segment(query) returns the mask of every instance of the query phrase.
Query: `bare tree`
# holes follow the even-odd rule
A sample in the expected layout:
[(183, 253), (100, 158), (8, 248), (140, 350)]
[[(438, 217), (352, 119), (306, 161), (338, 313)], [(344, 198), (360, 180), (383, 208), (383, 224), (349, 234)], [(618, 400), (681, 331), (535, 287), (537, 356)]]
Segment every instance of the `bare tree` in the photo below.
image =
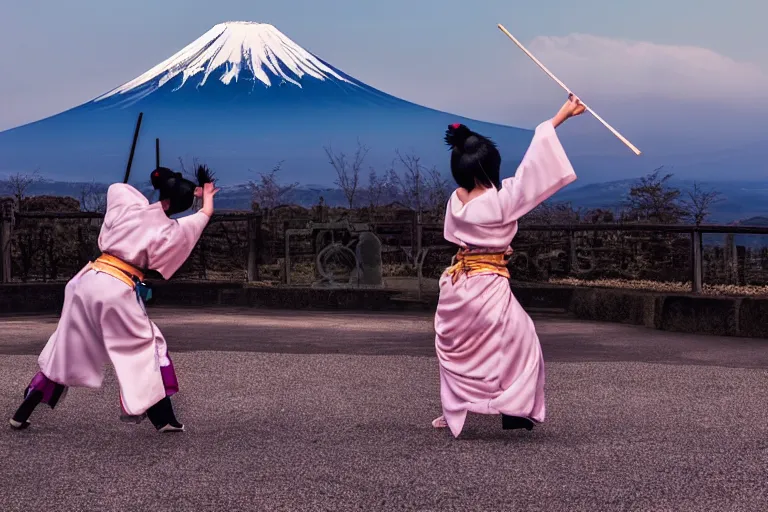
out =
[(354, 207), (354, 201), (356, 193), (358, 189), (361, 167), (369, 149), (358, 140), (357, 147), (352, 162), (348, 161), (346, 155), (342, 152), (334, 153), (330, 145), (324, 148), (330, 164), (335, 170), (337, 174), (337, 179), (334, 183), (342, 189), (348, 202), (348, 206), (350, 210)]
[(691, 190), (686, 191), (687, 200), (682, 201), (682, 206), (685, 218), (689, 219), (698, 226), (710, 216), (712, 206), (723, 199), (722, 195), (719, 191), (702, 189), (698, 183), (695, 181)]
[(369, 175), (369, 184), (367, 189), (369, 201), (371, 208), (380, 206), (382, 196), (385, 192), (387, 185), (387, 180), (386, 173), (383, 178), (379, 177), (375, 169), (371, 167)]
[(578, 209), (574, 209), (570, 203), (560, 202), (543, 202), (531, 211), (524, 217), (526, 224), (563, 225), (578, 223), (581, 219), (581, 213)]
[(249, 181), (248, 185), (251, 191), (253, 200), (259, 207), (271, 209), (280, 204), (283, 197), (300, 185), (296, 182), (288, 185), (280, 185), (277, 179), (277, 174), (281, 169), (283, 161), (281, 161), (267, 173), (259, 173), (260, 177), (258, 181)]
[(193, 157), (191, 167), (187, 168), (182, 157), (178, 157), (180, 167), (182, 174), (186, 178), (192, 181), (195, 181), (195, 171), (198, 167), (200, 165), (197, 157)]
[(434, 166), (428, 170), (424, 167), (419, 156), (412, 153), (403, 154), (396, 150), (398, 161), (403, 168), (402, 176), (394, 170), (394, 163), (388, 174), (388, 181), (408, 207), (415, 210), (420, 214), (425, 210), (433, 210), (438, 213), (444, 208), (450, 194), (449, 182), (441, 172)]
[(583, 213), (582, 217), (585, 223), (596, 224), (611, 223), (615, 222), (616, 215), (614, 211), (608, 209), (598, 208), (590, 209)]
[(106, 188), (93, 182), (92, 183), (84, 184), (81, 188), (79, 197), (81, 210), (89, 212), (105, 213), (107, 204), (106, 195)]
[(425, 205), (436, 214), (439, 215), (443, 213), (450, 195), (449, 184), (448, 180), (441, 174), (435, 166), (428, 171), (424, 186), (425, 192)]
[(663, 166), (656, 169), (645, 177), (639, 179), (637, 185), (631, 188), (625, 202), (626, 209), (624, 215), (631, 220), (665, 223), (676, 223), (686, 214), (679, 201), (681, 194), (680, 190), (668, 186), (667, 182), (673, 175), (668, 173), (662, 177), (658, 176)]
[(394, 169), (390, 169), (389, 176), (390, 180), (397, 186), (404, 202), (408, 207), (414, 210), (419, 214), (423, 211), (425, 182), (423, 172), (422, 174), (423, 167), (420, 162), (420, 158), (414, 154), (402, 154), (396, 150), (397, 158), (404, 169), (402, 178)]
[(393, 158), (386, 170), (383, 172), (382, 181), (382, 194), (387, 202), (399, 202), (403, 198), (402, 187), (402, 181), (395, 170), (396, 159)]
[(31, 186), (42, 181), (39, 175), (39, 170), (36, 170), (30, 173), (17, 172), (8, 176), (4, 183), (5, 194), (6, 193), (14, 197), (17, 203), (19, 209), (21, 209), (23, 200), (26, 198)]

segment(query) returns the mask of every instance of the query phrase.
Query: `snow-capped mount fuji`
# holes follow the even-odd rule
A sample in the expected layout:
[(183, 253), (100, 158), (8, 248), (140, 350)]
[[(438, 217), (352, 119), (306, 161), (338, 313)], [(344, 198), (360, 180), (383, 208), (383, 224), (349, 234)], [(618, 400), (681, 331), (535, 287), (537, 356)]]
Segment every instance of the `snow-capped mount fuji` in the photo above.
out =
[(442, 134), (449, 123), (462, 122), (497, 141), (511, 173), (531, 140), (532, 131), (467, 119), (413, 104), (368, 86), (301, 47), (272, 25), (252, 22), (230, 22), (218, 24), (183, 49), (141, 75), (84, 104), (54, 116), (0, 133), (0, 172), (35, 169), (59, 181), (95, 180), (105, 182), (121, 179), (138, 113), (144, 114), (130, 182), (144, 181), (154, 165), (154, 138), (160, 138), (162, 164), (175, 168), (179, 158), (198, 158), (215, 170), (223, 186), (254, 179), (253, 171), (264, 172), (282, 160), (283, 180), (331, 184), (336, 176), (325, 155), (324, 146), (351, 153), (359, 140), (371, 149), (364, 165), (382, 171), (391, 164), (396, 150), (420, 155), (422, 164), (447, 171), (448, 157)]
[(230, 22), (217, 25), (179, 52), (138, 77), (96, 99), (97, 102), (119, 94), (130, 94), (142, 89), (148, 94), (164, 85), (177, 76), (181, 76), (181, 88), (190, 78), (203, 74), (197, 86), (203, 86), (214, 72), (219, 71), (218, 80), (227, 85), (238, 80), (241, 70), (246, 71), (257, 81), (269, 87), (277, 77), (279, 85), (287, 81), (301, 88), (301, 79), (304, 75), (320, 80), (334, 79), (344, 82), (349, 82), (329, 66), (291, 40), (270, 24), (247, 22)]

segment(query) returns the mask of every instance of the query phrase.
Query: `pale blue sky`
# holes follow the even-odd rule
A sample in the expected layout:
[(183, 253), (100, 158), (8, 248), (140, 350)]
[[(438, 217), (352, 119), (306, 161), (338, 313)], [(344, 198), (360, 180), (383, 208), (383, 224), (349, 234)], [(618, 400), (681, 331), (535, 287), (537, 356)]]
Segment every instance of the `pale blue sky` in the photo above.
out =
[[(689, 123), (690, 113), (700, 111), (700, 102), (715, 102), (732, 115), (730, 133), (745, 123), (759, 123), (753, 112), (756, 104), (768, 106), (763, 85), (768, 85), (768, 45), (761, 43), (768, 13), (766, 0), (642, 0), (519, 1), (507, 0), (388, 0), (384, 2), (341, 0), (276, 0), (272, 2), (233, 0), (139, 0), (128, 2), (31, 0), (5, 3), (0, 12), (0, 62), (4, 71), (0, 86), (0, 130), (51, 115), (84, 102), (136, 76), (185, 46), (216, 23), (230, 20), (267, 21), (313, 53), (368, 84), (417, 103), (486, 120), (529, 126), (558, 106), (563, 94), (495, 26), (501, 22), (547, 64), (606, 118), (609, 114), (645, 143), (655, 134), (648, 112), (662, 116), (664, 126), (701, 128), (700, 121)], [(620, 40), (703, 48), (707, 51), (635, 44), (624, 57)], [(595, 38), (546, 39), (584, 33)], [(658, 113), (641, 102), (658, 105)]]

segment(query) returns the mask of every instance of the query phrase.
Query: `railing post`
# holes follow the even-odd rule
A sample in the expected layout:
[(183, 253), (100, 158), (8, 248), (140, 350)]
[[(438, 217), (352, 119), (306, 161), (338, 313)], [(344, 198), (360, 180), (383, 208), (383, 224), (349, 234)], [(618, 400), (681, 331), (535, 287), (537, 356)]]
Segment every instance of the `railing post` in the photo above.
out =
[(198, 275), (200, 280), (207, 280), (207, 270), (206, 247), (207, 245), (205, 239), (201, 237), (198, 244), (198, 259), (200, 267)]
[(418, 282), (418, 300), (421, 300), (422, 296), (423, 267), (429, 248), (425, 248), (420, 251), (417, 256), (416, 262)]
[(247, 282), (259, 281), (259, 257), (261, 229), (261, 217), (253, 215), (248, 219), (248, 251), (247, 274)]
[(284, 236), (285, 240), (284, 257), (284, 276), (283, 280), (285, 285), (290, 285), (290, 269), (291, 269), (289, 245), (290, 236), (290, 232), (288, 228), (288, 223), (286, 220), (284, 223)]
[(735, 240), (735, 236), (732, 234), (726, 234), (725, 253), (725, 258), (727, 278), (728, 284), (738, 284), (738, 259)]
[(80, 223), (77, 228), (78, 252), (78, 266), (83, 267), (89, 261), (85, 231), (86, 228)]
[(568, 260), (569, 262), (568, 274), (573, 274), (574, 270), (578, 268), (578, 264), (576, 254), (575, 234), (573, 230), (568, 230), (567, 233), (568, 240), (569, 258)]
[(736, 246), (737, 256), (737, 284), (741, 286), (747, 286), (747, 275), (746, 271), (747, 267), (746, 253), (747, 253), (745, 246)]
[(14, 211), (12, 201), (5, 201), (0, 206), (0, 283), (11, 283), (11, 242)]
[(422, 252), (423, 232), (421, 214), (419, 213), (417, 218), (416, 229), (416, 245), (415, 249), (417, 256)]
[(411, 224), (411, 255), (414, 265), (418, 254), (418, 241), (419, 236), (418, 232), (419, 222), (419, 214), (415, 209), (412, 213)]
[(703, 274), (702, 269), (703, 263), (702, 263), (701, 240), (701, 232), (695, 229), (691, 232), (692, 250), (692, 289), (693, 293), (701, 293), (702, 289), (702, 276)]

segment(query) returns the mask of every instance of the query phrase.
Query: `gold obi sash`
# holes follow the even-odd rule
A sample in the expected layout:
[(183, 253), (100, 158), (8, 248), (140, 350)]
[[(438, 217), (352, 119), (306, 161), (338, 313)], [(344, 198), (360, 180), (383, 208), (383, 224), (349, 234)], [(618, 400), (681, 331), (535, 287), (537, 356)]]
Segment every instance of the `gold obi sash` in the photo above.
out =
[(133, 289), (137, 286), (135, 279), (142, 283), (144, 279), (144, 273), (135, 267), (115, 257), (108, 254), (103, 254), (93, 262), (90, 263), (90, 268), (93, 270), (106, 273), (122, 281)]
[(454, 258), (452, 266), (447, 269), (446, 273), (451, 275), (453, 285), (463, 273), (468, 276), (491, 273), (510, 279), (510, 274), (507, 268), (508, 260), (512, 253), (511, 250), (503, 253), (470, 253), (463, 249), (460, 249)]

